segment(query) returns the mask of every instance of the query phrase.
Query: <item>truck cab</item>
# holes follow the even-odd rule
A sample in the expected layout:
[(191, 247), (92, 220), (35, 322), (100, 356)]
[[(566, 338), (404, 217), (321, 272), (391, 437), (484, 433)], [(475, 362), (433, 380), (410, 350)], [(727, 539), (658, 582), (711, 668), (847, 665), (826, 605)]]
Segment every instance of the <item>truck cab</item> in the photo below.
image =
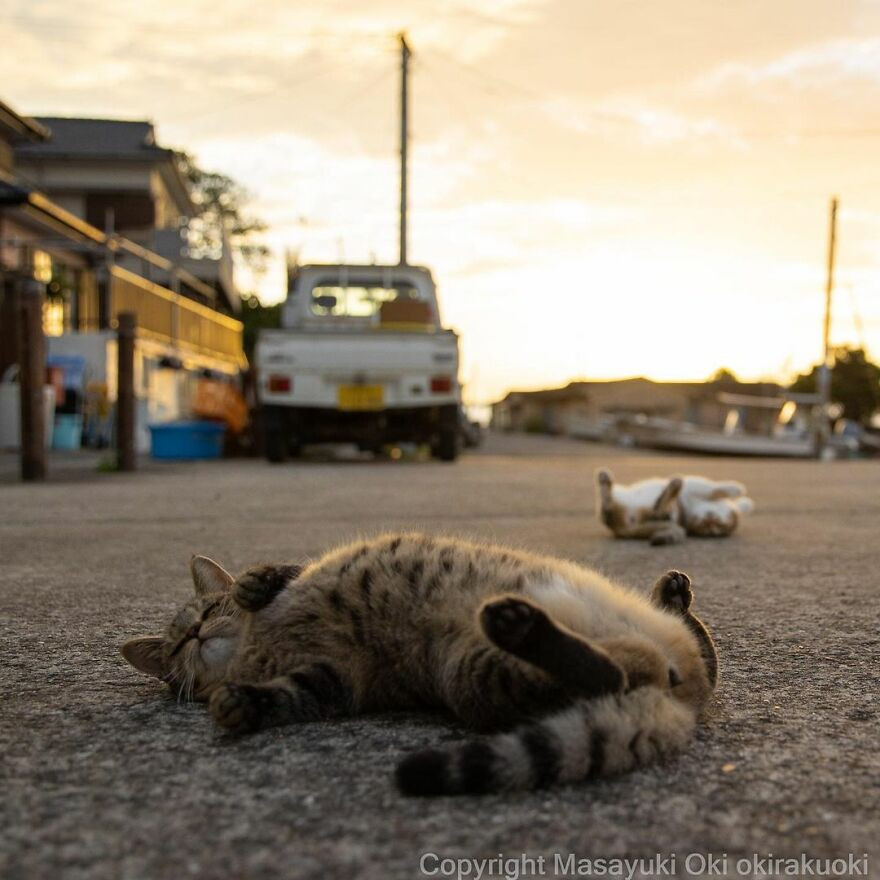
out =
[(258, 396), (261, 405), (265, 453), (274, 462), (296, 454), (304, 444), (319, 442), (353, 442), (363, 449), (376, 451), (389, 442), (428, 443), (435, 458), (454, 461), (459, 452), (461, 392), (458, 377), (458, 343), (457, 334), (441, 325), (435, 284), (428, 268), (407, 265), (326, 264), (301, 266), (292, 277), (279, 329), (260, 332), (255, 355)]

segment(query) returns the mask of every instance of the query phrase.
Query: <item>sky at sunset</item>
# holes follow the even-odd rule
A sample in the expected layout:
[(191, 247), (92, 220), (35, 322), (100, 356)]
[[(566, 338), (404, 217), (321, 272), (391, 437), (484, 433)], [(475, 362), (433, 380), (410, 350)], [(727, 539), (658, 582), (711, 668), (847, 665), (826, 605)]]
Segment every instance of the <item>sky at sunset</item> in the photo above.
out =
[(0, 96), (22, 114), (150, 118), (162, 144), (194, 151), (203, 166), (229, 174), (252, 190), (254, 210), (271, 225), (266, 239), (276, 255), (269, 273), (252, 283), (266, 302), (284, 296), (283, 251), (298, 251), (302, 261), (397, 261), (397, 30), (406, 29), (413, 49), (410, 260), (433, 268), (446, 322), (461, 333), (470, 401), (495, 400), (507, 390), (639, 374), (661, 379), (701, 379), (725, 365), (744, 378), (788, 377), (820, 355), (829, 198), (841, 197), (833, 342), (865, 343), (876, 360), (880, 353), (880, 0), (586, 2), (582, 0), (454, 0), (271, 2), (5, 0), (0, 18)]

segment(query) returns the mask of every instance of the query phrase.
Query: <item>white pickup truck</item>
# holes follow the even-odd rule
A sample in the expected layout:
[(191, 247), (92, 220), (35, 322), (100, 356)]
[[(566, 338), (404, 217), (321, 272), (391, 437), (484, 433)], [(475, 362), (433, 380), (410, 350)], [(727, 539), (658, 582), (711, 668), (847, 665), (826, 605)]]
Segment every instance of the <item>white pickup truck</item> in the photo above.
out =
[(295, 272), (282, 313), (281, 329), (263, 330), (258, 337), (255, 359), (266, 458), (276, 463), (298, 453), (304, 444), (320, 442), (353, 442), (363, 449), (377, 451), (386, 443), (403, 442), (428, 443), (435, 458), (450, 462), (458, 456), (461, 434), (461, 401), (457, 334), (441, 326), (434, 282), (428, 269), (406, 265), (340, 265), (306, 265)]

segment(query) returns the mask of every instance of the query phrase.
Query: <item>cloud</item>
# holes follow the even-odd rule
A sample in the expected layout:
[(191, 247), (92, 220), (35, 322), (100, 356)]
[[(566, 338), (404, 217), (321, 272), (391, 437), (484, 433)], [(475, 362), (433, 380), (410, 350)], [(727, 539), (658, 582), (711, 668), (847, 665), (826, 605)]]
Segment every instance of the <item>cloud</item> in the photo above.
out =
[(880, 84), (880, 38), (874, 37), (863, 39), (840, 39), (801, 48), (763, 63), (728, 62), (717, 67), (697, 80), (696, 87), (697, 91), (712, 92), (739, 86), (754, 87), (767, 84), (780, 83), (799, 89), (834, 86), (844, 80), (858, 79)]
[(748, 144), (735, 128), (713, 117), (693, 116), (648, 103), (636, 97), (623, 97), (594, 102), (585, 102), (572, 97), (558, 96), (542, 103), (542, 111), (555, 124), (581, 134), (590, 134), (609, 139), (619, 139), (623, 137), (634, 137), (643, 144), (658, 145), (685, 142), (695, 146), (702, 142), (710, 142), (743, 149)]
[(62, 0), (13, 0), (0, 28), (6, 45), (43, 45), (47, 59), (60, 54), (80, 65), (119, 55), (135, 70), (156, 56), (167, 62), (187, 62), (198, 68), (239, 68), (254, 74), (315, 53), (332, 58), (343, 68), (347, 63), (357, 75), (356, 63), (395, 51), (394, 35), (405, 29), (420, 47), (454, 49), (466, 58), (474, 59), (483, 56), (504, 40), (508, 30), (525, 26), (536, 19), (547, 0), (409, 0), (404, 9), (396, 0), (317, 0), (311, 3), (291, 5), (270, 0), (253, 0), (245, 5), (224, 4), (219, 7), (213, 0), (189, 0), (185, 3), (157, 0), (149, 4), (100, 0), (74, 5)]
[(580, 248), (596, 234), (608, 235), (619, 229), (636, 215), (634, 209), (573, 198), (546, 198), (525, 200), (496, 199), (468, 202), (442, 209), (428, 209), (418, 214), (415, 236), (433, 243), (433, 249), (448, 275), (475, 277), (503, 269), (526, 265), (538, 259), (551, 259), (554, 252), (563, 248)]

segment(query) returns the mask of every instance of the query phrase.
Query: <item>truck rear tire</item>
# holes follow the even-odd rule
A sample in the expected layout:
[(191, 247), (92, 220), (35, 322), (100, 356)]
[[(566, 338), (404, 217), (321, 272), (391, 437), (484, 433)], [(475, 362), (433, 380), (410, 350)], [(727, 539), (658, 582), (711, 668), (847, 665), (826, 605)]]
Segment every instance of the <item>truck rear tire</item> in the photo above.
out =
[(459, 423), (459, 411), (458, 406), (452, 405), (442, 406), (439, 415), (439, 423), (431, 447), (432, 456), (440, 461), (451, 462), (456, 460), (461, 450), (461, 433)]
[(288, 456), (285, 438), (277, 432), (272, 432), (266, 434), (265, 441), (265, 455), (267, 460), (272, 463), (284, 463)]
[(262, 416), (264, 453), (267, 460), (272, 463), (282, 463), (287, 460), (289, 453), (290, 438), (288, 437), (285, 413), (276, 409), (267, 407), (263, 411)]
[(456, 427), (444, 427), (440, 431), (431, 449), (433, 457), (441, 461), (452, 462), (456, 460), (460, 452), (461, 444), (460, 434)]

